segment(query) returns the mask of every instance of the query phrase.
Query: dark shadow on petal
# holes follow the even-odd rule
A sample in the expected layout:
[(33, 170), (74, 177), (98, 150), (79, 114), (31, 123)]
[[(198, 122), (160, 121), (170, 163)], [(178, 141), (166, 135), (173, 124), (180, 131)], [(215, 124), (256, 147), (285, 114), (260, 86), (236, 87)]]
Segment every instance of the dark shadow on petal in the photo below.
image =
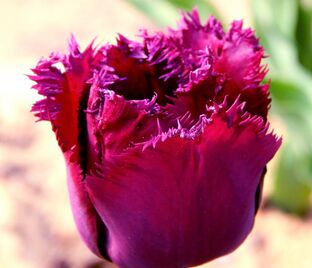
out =
[(267, 167), (265, 166), (262, 173), (259, 185), (258, 186), (256, 193), (255, 202), (255, 214), (257, 213), (260, 207), (262, 197), (262, 193), (264, 180), (265, 175), (267, 171)]
[(123, 96), (127, 100), (136, 100), (151, 99), (157, 93), (157, 102), (162, 105), (163, 105), (169, 101), (166, 96), (172, 96), (177, 85), (173, 85), (172, 80), (164, 81), (159, 78), (162, 74), (157, 72), (163, 68), (155, 67), (146, 60), (147, 56), (142, 56), (142, 58), (137, 58), (137, 53), (134, 56), (129, 46), (122, 45), (124, 46), (119, 45), (115, 46), (112, 46), (106, 51), (107, 55), (107, 65), (113, 68), (115, 73), (120, 79), (117, 80), (108, 88)]

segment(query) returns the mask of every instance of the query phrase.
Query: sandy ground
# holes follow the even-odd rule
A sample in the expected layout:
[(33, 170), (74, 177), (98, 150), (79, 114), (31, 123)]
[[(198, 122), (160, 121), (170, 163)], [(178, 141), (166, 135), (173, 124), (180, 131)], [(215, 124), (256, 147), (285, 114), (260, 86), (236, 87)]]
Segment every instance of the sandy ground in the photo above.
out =
[[(48, 55), (51, 50), (66, 51), (66, 42), (70, 33), (74, 33), (83, 47), (97, 35), (99, 40), (112, 41), (117, 31), (132, 37), (142, 25), (153, 29), (157, 28), (151, 22), (136, 10), (121, 0), (110, 1), (106, 0), (49, 1), (45, 0), (11, 1), (0, 0), (0, 79), (1, 83), (0, 90), (0, 268), (65, 268), (69, 267), (80, 268), (113, 267), (92, 255), (81, 241), (75, 228), (69, 206), (66, 185), (65, 169), (62, 157), (48, 123), (37, 124), (29, 111), (31, 104), (39, 97), (30, 89), (31, 83), (23, 74), (29, 73), (29, 68), (34, 66), (40, 57)], [(261, 210), (257, 218), (255, 228), (246, 241), (236, 252), (202, 267), (228, 267), (307, 268), (312, 266), (312, 217), (303, 220), (283, 213), (275, 209), (267, 208)], [(242, 0), (231, 6), (229, 1), (224, 1), (223, 11), (227, 18), (245, 16), (249, 22), (247, 1)], [(269, 190), (269, 177), (265, 189)]]

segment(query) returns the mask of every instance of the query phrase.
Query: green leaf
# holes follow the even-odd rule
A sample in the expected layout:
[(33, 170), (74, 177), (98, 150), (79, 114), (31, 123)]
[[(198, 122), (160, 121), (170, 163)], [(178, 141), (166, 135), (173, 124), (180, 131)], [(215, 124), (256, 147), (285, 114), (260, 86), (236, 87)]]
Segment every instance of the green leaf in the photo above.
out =
[(312, 73), (312, 4), (310, 7), (305, 5), (303, 1), (300, 2), (298, 13), (299, 11), (298, 21), (296, 29), (296, 44), (298, 48), (298, 52), (300, 63)]

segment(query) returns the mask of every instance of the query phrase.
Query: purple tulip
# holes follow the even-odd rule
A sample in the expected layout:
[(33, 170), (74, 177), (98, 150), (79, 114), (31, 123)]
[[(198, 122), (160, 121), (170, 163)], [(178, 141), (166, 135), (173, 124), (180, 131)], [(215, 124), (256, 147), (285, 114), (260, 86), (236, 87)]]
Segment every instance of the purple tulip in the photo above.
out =
[(251, 29), (242, 29), (242, 21), (234, 21), (228, 31), (224, 32), (221, 23), (211, 16), (203, 26), (195, 9), (190, 14), (184, 14), (177, 30), (169, 29), (167, 33), (158, 32), (150, 35), (146, 30), (141, 32), (141, 42), (131, 41), (120, 35), (117, 44), (94, 48), (92, 44), (81, 53), (73, 37), (70, 42), (68, 55), (54, 53), (47, 59), (41, 59), (30, 77), (37, 83), (34, 87), (45, 98), (35, 104), (32, 109), (41, 120), (49, 120), (66, 160), (70, 198), (75, 220), (82, 237), (90, 249), (99, 256), (112, 261), (123, 268), (180, 268), (198, 265), (231, 252), (241, 244), (252, 229), (255, 215), (259, 205), (263, 180), (267, 164), (281, 145), (281, 140), (268, 130), (267, 114), (269, 107), (269, 85), (261, 83), (268, 69), (260, 64), (265, 52)]

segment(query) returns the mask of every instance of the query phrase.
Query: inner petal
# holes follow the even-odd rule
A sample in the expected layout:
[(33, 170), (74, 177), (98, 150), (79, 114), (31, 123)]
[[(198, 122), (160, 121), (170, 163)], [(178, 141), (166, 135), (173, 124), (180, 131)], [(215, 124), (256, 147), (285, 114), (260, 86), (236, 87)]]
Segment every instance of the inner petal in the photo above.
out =
[(124, 38), (118, 40), (117, 46), (112, 46), (107, 49), (106, 54), (106, 64), (114, 69), (115, 74), (120, 78), (108, 88), (118, 94), (123, 96), (127, 100), (135, 100), (152, 99), (155, 94), (157, 95), (157, 102), (163, 106), (168, 100), (167, 96), (172, 96), (177, 86), (172, 79), (167, 81), (159, 78), (164, 74), (159, 70), (163, 70), (165, 66), (160, 67), (158, 63), (157, 69), (148, 59), (148, 54), (142, 45), (138, 45), (133, 48), (133, 42), (132, 42)]

